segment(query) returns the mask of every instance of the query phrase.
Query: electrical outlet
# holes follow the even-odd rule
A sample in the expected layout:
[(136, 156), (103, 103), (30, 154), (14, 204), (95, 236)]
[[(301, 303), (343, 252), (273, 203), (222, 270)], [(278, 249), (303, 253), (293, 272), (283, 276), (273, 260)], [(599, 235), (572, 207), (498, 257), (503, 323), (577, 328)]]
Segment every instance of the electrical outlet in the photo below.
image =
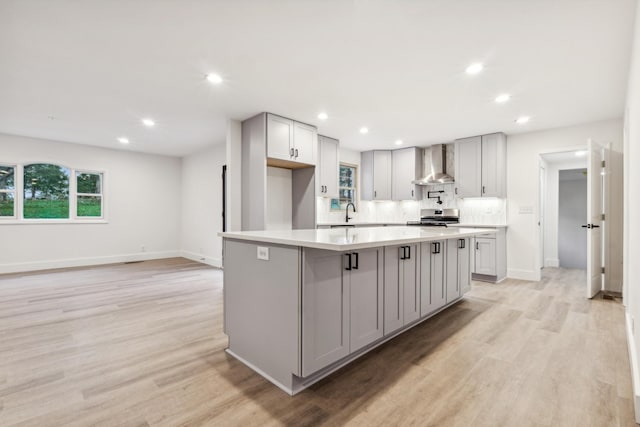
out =
[(257, 259), (262, 260), (268, 261), (269, 259), (269, 249), (268, 247), (264, 247), (258, 246), (257, 249)]

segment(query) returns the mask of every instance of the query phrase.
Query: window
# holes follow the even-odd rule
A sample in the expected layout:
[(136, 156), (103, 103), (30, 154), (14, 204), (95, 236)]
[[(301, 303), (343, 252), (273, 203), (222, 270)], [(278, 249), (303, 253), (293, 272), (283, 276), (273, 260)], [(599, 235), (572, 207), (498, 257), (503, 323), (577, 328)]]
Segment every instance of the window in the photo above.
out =
[(356, 204), (356, 198), (357, 190), (356, 186), (357, 176), (357, 168), (355, 165), (345, 164), (341, 163), (339, 173), (339, 199), (331, 199), (331, 210), (340, 210), (344, 209), (349, 202)]
[(102, 174), (85, 172), (77, 172), (76, 176), (77, 188), (76, 194), (77, 196), (77, 208), (76, 217), (102, 217)]
[(23, 195), (23, 219), (69, 219), (69, 177), (70, 173), (69, 169), (53, 164), (29, 164), (24, 166)]
[(15, 205), (15, 166), (8, 166), (0, 165), (0, 217), (16, 218)]
[(67, 222), (106, 222), (104, 194), (105, 172), (69, 168), (54, 163), (35, 163), (19, 164), (0, 163), (0, 223)]

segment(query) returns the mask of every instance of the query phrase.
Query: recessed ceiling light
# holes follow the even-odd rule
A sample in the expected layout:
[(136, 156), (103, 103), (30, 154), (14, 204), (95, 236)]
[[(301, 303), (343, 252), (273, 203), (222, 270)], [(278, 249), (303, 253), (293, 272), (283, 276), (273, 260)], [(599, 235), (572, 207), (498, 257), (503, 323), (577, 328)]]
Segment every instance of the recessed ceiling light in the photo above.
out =
[(395, 145), (402, 145), (403, 143), (403, 141), (399, 139), (395, 141)]
[(476, 74), (482, 71), (483, 69), (483, 64), (479, 63), (476, 63), (472, 64), (466, 68), (466, 73), (469, 74)]
[(580, 157), (586, 156), (588, 152), (585, 150), (580, 150), (575, 152), (575, 156)]
[(362, 134), (367, 134), (369, 131), (370, 130), (366, 127), (361, 127), (359, 131)]
[(211, 73), (206, 75), (206, 77), (209, 82), (213, 84), (220, 84), (223, 82), (223, 78), (218, 74), (214, 73)]
[(527, 116), (523, 116), (518, 118), (514, 121), (518, 124), (523, 124), (527, 123), (530, 119), (531, 118)]
[(118, 142), (122, 143), (123, 144), (129, 144), (129, 142), (130, 142), (128, 138), (124, 137), (121, 137), (117, 138)]
[(319, 113), (317, 117), (319, 118), (317, 119), (324, 120), (328, 119), (328, 114), (324, 112), (320, 112), (322, 113)]
[(510, 100), (511, 96), (512, 95), (508, 94), (504, 93), (506, 94), (501, 94), (496, 97), (495, 100), (496, 103), (504, 103)]
[(151, 119), (147, 118), (143, 119), (142, 118), (142, 122), (145, 126), (149, 127), (151, 127), (155, 126), (155, 122)]

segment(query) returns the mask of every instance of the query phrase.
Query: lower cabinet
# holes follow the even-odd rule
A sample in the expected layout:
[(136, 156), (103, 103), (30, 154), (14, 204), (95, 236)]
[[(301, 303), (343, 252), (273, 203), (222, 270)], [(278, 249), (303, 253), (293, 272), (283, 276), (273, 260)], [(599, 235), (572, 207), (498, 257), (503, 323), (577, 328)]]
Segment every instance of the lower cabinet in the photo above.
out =
[(495, 276), (496, 274), (496, 238), (491, 238), (477, 237), (475, 240), (476, 247), (475, 248), (475, 268), (474, 273), (479, 274)]
[(382, 269), (383, 248), (373, 248), (354, 252), (342, 253), (311, 249), (305, 249), (303, 270), (302, 305), (302, 376), (307, 376), (337, 361), (351, 353), (375, 341), (383, 336), (383, 286)]
[(470, 269), (470, 257), (469, 238), (460, 238), (447, 240), (446, 280), (446, 303), (449, 303), (459, 298), (465, 292), (470, 289), (471, 272)]
[(387, 335), (420, 318), (420, 244), (413, 244), (409, 245), (384, 247), (384, 334)]
[(433, 312), (442, 307), (446, 304), (446, 290), (444, 277), (445, 265), (445, 255), (444, 251), (446, 243), (445, 241), (421, 242), (420, 273), (420, 294), (421, 298), (420, 311), (421, 318)]

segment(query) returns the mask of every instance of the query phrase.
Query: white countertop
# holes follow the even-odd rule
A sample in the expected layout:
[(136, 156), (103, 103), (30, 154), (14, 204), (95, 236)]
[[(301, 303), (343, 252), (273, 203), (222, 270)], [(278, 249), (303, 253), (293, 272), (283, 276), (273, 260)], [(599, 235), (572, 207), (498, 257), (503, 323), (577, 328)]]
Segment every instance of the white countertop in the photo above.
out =
[(469, 227), (476, 228), (480, 228), (484, 227), (489, 228), (506, 228), (509, 226), (506, 224), (469, 224), (465, 223), (463, 224), (449, 224), (448, 227), (453, 228), (463, 227), (465, 228)]
[(226, 238), (313, 248), (340, 251), (345, 251), (375, 247), (397, 245), (456, 238), (468, 237), (488, 233), (495, 233), (495, 229), (489, 228), (434, 228), (410, 226), (389, 226), (387, 227), (371, 227), (291, 230), (265, 231), (225, 232), (218, 233), (219, 236)]
[(361, 226), (372, 226), (379, 225), (396, 226), (401, 226), (406, 225), (406, 222), (373, 222), (351, 221), (347, 222), (341, 221), (343, 222), (318, 222), (316, 226), (344, 226), (348, 225)]

